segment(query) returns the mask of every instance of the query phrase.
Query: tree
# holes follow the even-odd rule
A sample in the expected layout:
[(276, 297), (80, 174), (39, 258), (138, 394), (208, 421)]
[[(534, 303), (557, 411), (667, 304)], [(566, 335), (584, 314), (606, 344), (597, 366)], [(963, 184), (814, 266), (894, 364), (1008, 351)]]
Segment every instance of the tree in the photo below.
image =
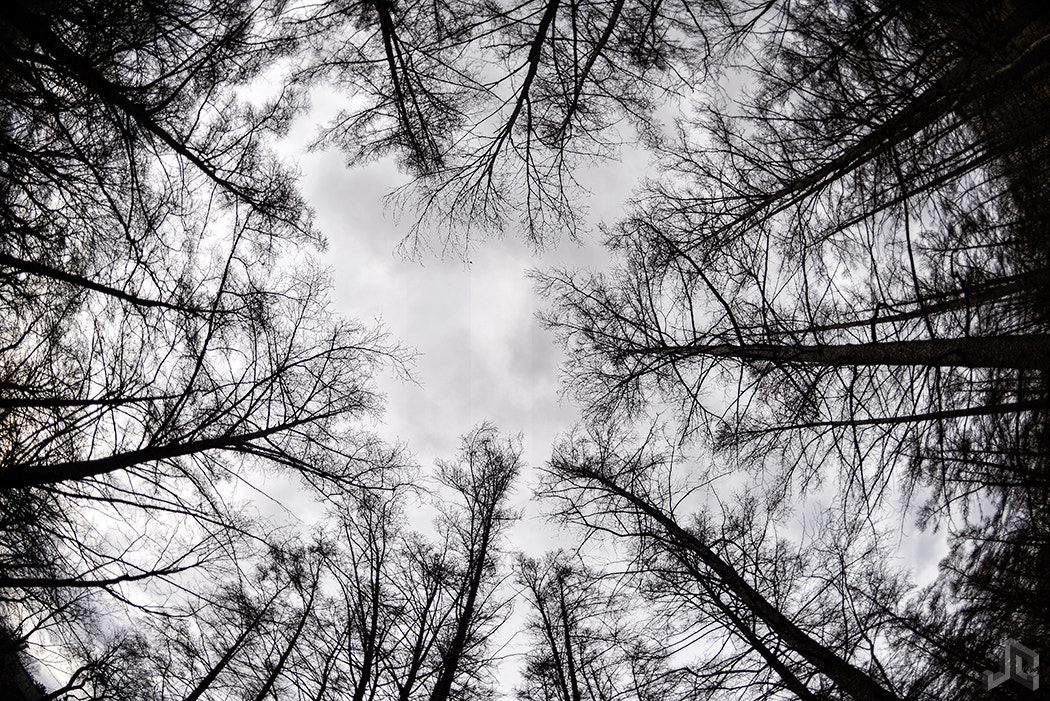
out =
[(399, 601), (390, 596), (388, 581), (392, 568), (402, 564), (392, 560), (397, 542), (396, 536), (401, 520), (395, 511), (399, 505), (395, 498), (386, 500), (369, 493), (343, 521), (344, 537), (339, 540), (346, 562), (333, 570), (344, 600), (348, 659), (348, 677), (351, 683), (350, 696), (354, 701), (375, 697), (390, 648), (388, 641), (394, 628)]
[[(686, 641), (681, 647), (704, 644), (699, 651), (713, 650), (704, 662), (682, 669), (692, 682), (692, 693), (708, 699), (745, 690), (750, 698), (777, 698), (785, 692), (799, 699), (839, 698), (892, 700), (909, 697), (909, 667), (880, 663), (886, 617), (880, 607), (896, 609), (904, 589), (899, 579), (880, 571), (878, 547), (856, 552), (863, 529), (853, 530), (854, 518), (845, 516), (840, 527), (826, 529), (843, 537), (795, 544), (776, 538), (775, 524), (782, 514), (762, 511), (762, 495), (745, 495), (733, 506), (727, 495), (715, 496), (721, 514), (703, 510), (685, 519), (683, 504), (704, 484), (698, 470), (677, 471), (675, 452), (658, 453), (655, 433), (634, 446), (616, 427), (568, 439), (557, 449), (551, 461), (543, 494), (555, 500), (560, 517), (589, 531), (608, 534), (625, 542), (632, 564), (630, 571), (661, 613), (649, 618), (649, 626), (665, 621), (667, 639)], [(820, 544), (827, 556), (803, 558), (801, 551)], [(820, 525), (835, 526), (834, 518)]]
[(596, 700), (614, 698), (677, 698), (684, 693), (680, 671), (667, 669), (667, 650), (656, 642), (656, 630), (642, 632), (639, 620), (641, 591), (616, 578), (588, 567), (577, 557), (559, 551), (549, 553), (540, 560), (519, 556), (516, 567), (518, 582), (530, 607), (531, 616), (526, 626), (532, 644), (526, 653), (522, 686), (517, 690), (518, 698), (569, 701)]
[(452, 698), (454, 686), (457, 696), (470, 696), (484, 669), (484, 652), (503, 615), (501, 602), (494, 598), (501, 578), (496, 565), (502, 537), (508, 523), (517, 518), (507, 504), (514, 481), (520, 471), (522, 450), (519, 439), (501, 437), (493, 424), (483, 423), (462, 438), (461, 448), (456, 461), (440, 464), (440, 480), (453, 490), (457, 498), (456, 506), (444, 514), (444, 523), (453, 549), (460, 561), (449, 624), (441, 631), (438, 652), (440, 660), (435, 681), (429, 695), (430, 701), (445, 701)]
[[(569, 348), (570, 385), (596, 422), (617, 421), (674, 406), (681, 440), (712, 445), (718, 463), (772, 480), (771, 497), (786, 500), (830, 482), (875, 519), (888, 508), (909, 513), (930, 528), (958, 519), (938, 591), (973, 604), (949, 626), (956, 636), (980, 619), (985, 660), (1016, 629), (1044, 645), (1050, 622), (1027, 563), (1044, 563), (1050, 542), (1045, 529), (1047, 371), (1045, 217), (1042, 210), (1047, 137), (1043, 124), (1023, 116), (1045, 110), (1047, 16), (1036, 3), (928, 3), (906, 7), (893, 3), (844, 2), (781, 7), (748, 68), (754, 91), (734, 105), (714, 101), (683, 125), (679, 142), (664, 150), (664, 177), (642, 191), (630, 216), (609, 233), (608, 246), (621, 256), (622, 267), (607, 277), (560, 270), (536, 276), (554, 305), (547, 319)], [(972, 654), (968, 670), (939, 691), (965, 696), (975, 689)], [(1014, 587), (992, 585), (992, 573), (1016, 572)]]

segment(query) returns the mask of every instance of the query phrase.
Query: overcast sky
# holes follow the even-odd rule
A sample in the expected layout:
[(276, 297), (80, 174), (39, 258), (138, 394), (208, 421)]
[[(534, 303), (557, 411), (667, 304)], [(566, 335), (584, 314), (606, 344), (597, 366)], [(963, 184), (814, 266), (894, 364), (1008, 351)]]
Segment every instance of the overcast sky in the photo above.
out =
[[(301, 190), (316, 213), (316, 226), (327, 238), (329, 246), (322, 258), (333, 274), (333, 306), (338, 313), (365, 322), (380, 320), (393, 339), (418, 353), (414, 373), (418, 386), (385, 373), (379, 382), (389, 401), (377, 431), (383, 438), (406, 442), (419, 464), (426, 469), (456, 453), (460, 437), (485, 419), (495, 423), (503, 434), (522, 434), (526, 465), (540, 466), (549, 458), (555, 437), (573, 425), (578, 414), (569, 399), (560, 399), (558, 381), (562, 354), (551, 333), (542, 329), (536, 315), (542, 304), (526, 274), (531, 268), (548, 269), (554, 266), (608, 268), (610, 256), (600, 247), (596, 230), (590, 241), (574, 242), (565, 237), (538, 255), (529, 249), (515, 230), (481, 244), (469, 255), (470, 261), (426, 255), (413, 261), (396, 250), (412, 223), (411, 212), (402, 217), (388, 207), (383, 197), (406, 180), (390, 159), (350, 170), (338, 151), (305, 152), (316, 123), (332, 108), (315, 99), (315, 110), (292, 131), (280, 150), (299, 165)], [(646, 155), (627, 149), (620, 164), (604, 164), (579, 175), (593, 192), (588, 202), (591, 221), (616, 219), (647, 164)], [(526, 474), (517, 491), (527, 497), (532, 476)]]

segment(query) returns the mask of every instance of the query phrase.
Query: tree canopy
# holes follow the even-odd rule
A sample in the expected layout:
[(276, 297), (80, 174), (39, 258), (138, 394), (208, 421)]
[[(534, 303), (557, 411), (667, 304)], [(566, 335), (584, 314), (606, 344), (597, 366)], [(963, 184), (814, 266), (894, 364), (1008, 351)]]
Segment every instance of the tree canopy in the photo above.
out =
[[(1047, 408), (1050, 181), (1050, 10), (1034, 0), (830, 0), (603, 0), (288, 2), (277, 0), (11, 0), (0, 19), (0, 659), (6, 670), (28, 648), (60, 677), (49, 698), (461, 699), (493, 696), (497, 644), (512, 585), (525, 605), (520, 697), (570, 700), (627, 698), (930, 700), (976, 698), (983, 672), (1008, 637), (1050, 655)], [(551, 514), (580, 537), (575, 551), (510, 556), (511, 490), (523, 469), (521, 443), (484, 422), (462, 437), (460, 453), (427, 483), (405, 448), (380, 441), (369, 424), (381, 416), (380, 372), (407, 376), (412, 355), (379, 329), (331, 314), (319, 233), (292, 169), (272, 149), (321, 89), (336, 94), (344, 108), (316, 132), (315, 147), (340, 149), (349, 165), (392, 156), (412, 180), (394, 199), (415, 223), (402, 242), (410, 252), (467, 253), (487, 235), (511, 232), (537, 247), (585, 234), (579, 167), (616, 158), (620, 146), (637, 141), (655, 157), (655, 176), (641, 183), (623, 218), (603, 227), (612, 272), (560, 269), (534, 272), (547, 326), (565, 349), (565, 389), (584, 414), (555, 447), (538, 490)], [(232, 494), (270, 474), (297, 481), (326, 512), (311, 532), (274, 529)], [(891, 559), (904, 524), (948, 533), (948, 552), (933, 583), (919, 589)], [(430, 537), (415, 531), (404, 514), (424, 487), (447, 497)], [(1046, 696), (1007, 684), (989, 693), (1002, 699)], [(591, 557), (599, 542), (616, 554), (609, 562)]]

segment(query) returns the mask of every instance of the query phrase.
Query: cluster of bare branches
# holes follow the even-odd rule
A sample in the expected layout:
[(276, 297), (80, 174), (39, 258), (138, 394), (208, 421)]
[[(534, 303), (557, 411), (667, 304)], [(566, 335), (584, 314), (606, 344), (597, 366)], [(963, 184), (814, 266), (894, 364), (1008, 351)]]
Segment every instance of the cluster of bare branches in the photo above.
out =
[(486, 423), (463, 437), (459, 454), (444, 466), (437, 486), (444, 491), (437, 528), (427, 536), (409, 529), (405, 514), (419, 495), (412, 485), (342, 497), (308, 546), (291, 542), (275, 545), (254, 567), (225, 586), (241, 588), (222, 592), (221, 604), (189, 618), (166, 622), (145, 639), (153, 665), (171, 665), (174, 669), (156, 674), (165, 691), (146, 698), (250, 697), (261, 701), (271, 696), (296, 699), (427, 699), (484, 698), (491, 692), (499, 650), (495, 638), (510, 609), (506, 597), (506, 529), (514, 516), (506, 504), (521, 464), (518, 441), (502, 437)]
[(312, 28), (313, 50), (301, 67), (301, 80), (323, 79), (347, 93), (348, 106), (323, 132), (319, 144), (340, 146), (352, 163), (393, 152), (413, 179), (396, 201), (413, 210), (416, 223), (407, 242), (412, 247), (431, 245), (430, 228), (436, 229), (444, 251), (462, 252), (483, 232), (517, 229), (533, 244), (542, 244), (561, 234), (577, 235), (581, 222), (581, 189), (573, 176), (576, 166), (616, 155), (620, 145), (638, 140), (656, 144), (662, 131), (654, 116), (666, 102), (690, 95), (696, 85), (720, 68), (717, 58), (733, 49), (772, 6), (770, 2), (660, 2), (617, 0), (539, 0), (516, 3), (471, 2), (412, 2), (338, 2), (311, 9), (301, 20)]

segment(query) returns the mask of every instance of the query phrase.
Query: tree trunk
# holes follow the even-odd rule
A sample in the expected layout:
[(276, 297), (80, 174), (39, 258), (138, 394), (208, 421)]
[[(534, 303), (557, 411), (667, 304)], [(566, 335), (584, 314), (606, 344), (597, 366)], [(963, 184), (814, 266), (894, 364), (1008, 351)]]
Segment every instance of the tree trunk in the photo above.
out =
[(776, 363), (819, 365), (833, 367), (856, 366), (906, 366), (1029, 369), (1050, 369), (1050, 334), (1032, 334), (994, 337), (977, 337), (833, 345), (717, 344), (698, 344), (649, 348), (627, 351), (627, 355), (664, 355), (685, 358), (696, 356), (731, 358), (743, 361), (766, 361)]
[(441, 671), (430, 695), (430, 701), (448, 701), (458, 666), (464, 652), (474, 615), (474, 611), (487, 557), (492, 524), (492, 511), (482, 515), (484, 521), (477, 551), (473, 560), (469, 565), (468, 579), (466, 584), (464, 604), (456, 623), (456, 630), (448, 649), (442, 657)]
[(271, 427), (241, 434), (226, 435), (186, 442), (174, 442), (111, 455), (103, 458), (64, 462), (47, 465), (14, 465), (0, 471), (0, 489), (34, 486), (98, 476), (144, 463), (170, 459), (211, 450), (232, 450), (250, 453), (250, 442), (271, 436), (311, 422), (321, 417), (314, 416), (308, 419), (291, 421)]

